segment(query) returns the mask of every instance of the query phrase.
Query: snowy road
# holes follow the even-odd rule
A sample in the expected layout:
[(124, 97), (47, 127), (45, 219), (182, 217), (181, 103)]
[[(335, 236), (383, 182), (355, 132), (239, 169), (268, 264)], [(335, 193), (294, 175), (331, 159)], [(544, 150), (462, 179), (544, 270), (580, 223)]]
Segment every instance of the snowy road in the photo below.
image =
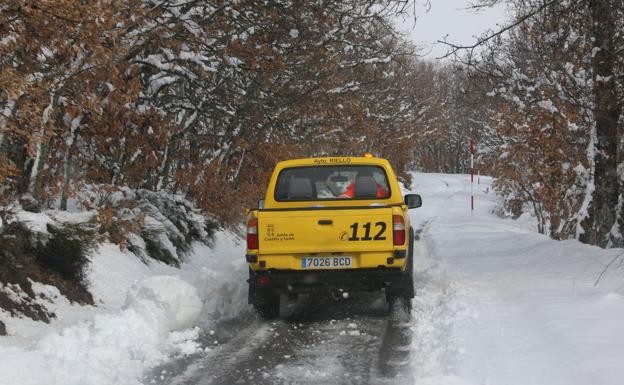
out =
[(415, 272), (417, 291), (410, 322), (393, 319), (386, 314), (384, 299), (359, 297), (336, 301), (329, 299), (307, 299), (282, 309), (287, 314), (278, 321), (264, 322), (247, 312), (204, 331), (201, 343), (208, 351), (157, 368), (146, 379), (145, 383), (170, 384), (420, 384), (424, 385), (513, 384), (523, 385), (622, 384), (624, 373), (619, 361), (624, 354), (624, 305), (622, 271), (616, 272), (594, 289), (593, 282), (615, 251), (585, 246), (574, 241), (556, 242), (534, 232), (531, 221), (502, 219), (491, 214), (496, 202), (487, 178), (477, 188), (477, 209), (472, 217), (468, 208), (469, 186), (466, 176), (416, 174), (413, 191), (423, 194), (424, 207), (412, 211), (413, 226), (417, 229)]
[(250, 313), (216, 325), (212, 331), (204, 336), (204, 345), (213, 346), (211, 351), (195, 361), (184, 359), (167, 367), (158, 368), (152, 377), (158, 384), (292, 384), (296, 383), (315, 384), (353, 384), (408, 383), (409, 375), (408, 367), (411, 336), (410, 324), (388, 317), (383, 296), (378, 296), (371, 305), (370, 296), (337, 301), (327, 298), (309, 298), (293, 305), (293, 309), (285, 309), (288, 314), (280, 320), (264, 323)]

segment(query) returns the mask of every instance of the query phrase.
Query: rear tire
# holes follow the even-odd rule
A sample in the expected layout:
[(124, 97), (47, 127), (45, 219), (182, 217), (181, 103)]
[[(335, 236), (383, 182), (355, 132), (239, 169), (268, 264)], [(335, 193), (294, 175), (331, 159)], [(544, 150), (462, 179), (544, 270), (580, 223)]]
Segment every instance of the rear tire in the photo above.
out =
[(407, 297), (403, 296), (395, 296), (389, 295), (391, 296), (387, 296), (388, 310), (391, 315), (398, 315), (402, 317), (405, 316), (408, 320), (411, 316), (412, 304), (412, 298)]
[(414, 240), (413, 229), (410, 227), (409, 234), (409, 242), (406, 268), (404, 272), (404, 277), (403, 282), (398, 288), (386, 292), (386, 297), (389, 313), (394, 316), (398, 316), (399, 319), (406, 318), (408, 321), (411, 316), (412, 304), (412, 299), (415, 295), (413, 276), (413, 258)]
[(410, 226), (409, 235), (409, 243), (407, 259), (407, 264), (405, 272), (404, 272), (406, 276), (405, 279), (407, 283), (404, 291), (403, 296), (410, 299), (415, 297), (414, 280), (413, 276), (414, 274), (414, 257), (413, 253), (414, 247), (414, 237), (413, 230)]

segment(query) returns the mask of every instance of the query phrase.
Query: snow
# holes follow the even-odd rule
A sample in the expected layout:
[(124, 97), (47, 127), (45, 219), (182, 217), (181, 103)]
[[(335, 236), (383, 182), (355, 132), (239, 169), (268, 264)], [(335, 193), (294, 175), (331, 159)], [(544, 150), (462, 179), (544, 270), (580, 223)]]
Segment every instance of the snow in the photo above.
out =
[[(558, 242), (537, 233), (535, 219), (527, 215), (514, 220), (493, 215), (499, 202), (491, 187), (491, 178), (480, 176), (481, 184), (475, 185), (476, 211), (470, 213), (470, 176), (414, 173), (411, 191), (422, 195), (424, 206), (409, 212), (418, 237), (415, 247), (415, 279), (417, 294), (413, 301), (412, 320), (405, 324), (411, 331), (409, 363), (411, 382), (418, 385), (583, 385), (587, 384), (618, 385), (624, 382), (624, 368), (620, 365), (624, 352), (624, 283), (622, 266), (615, 265), (596, 283), (605, 266), (623, 249), (602, 250), (573, 240)], [(58, 315), (49, 325), (0, 313), (10, 335), (0, 339), (0, 384), (44, 385), (141, 384), (147, 371), (176, 357), (195, 354), (209, 354), (211, 348), (201, 346), (201, 337), (218, 345), (215, 325), (221, 320), (239, 316), (248, 309), (246, 294), (247, 267), (243, 257), (245, 245), (237, 235), (224, 231), (218, 232), (211, 247), (197, 243), (178, 269), (149, 259), (145, 264), (133, 254), (107, 242), (94, 252), (88, 277), (96, 306), (71, 305), (54, 287), (33, 283), (34, 291), (43, 295), (36, 301)], [(342, 376), (334, 362), (337, 346), (331, 345), (321, 359), (327, 368), (321, 372), (298, 361), (298, 352), (284, 354), (284, 364), (277, 367), (277, 380), (310, 382)], [(348, 340), (367, 337), (367, 323), (359, 318), (340, 322), (335, 333)], [(47, 214), (19, 212), (20, 219), (43, 231), (50, 218)], [(269, 323), (251, 327), (261, 337), (274, 331)], [(93, 213), (69, 213), (63, 219), (67, 222)]]
[(423, 225), (422, 238), (416, 247), (418, 257), (415, 262), (417, 289), (413, 314), (412, 364), (415, 384), (519, 384), (567, 385), (597, 383), (603, 385), (624, 383), (624, 370), (620, 362), (624, 352), (624, 338), (621, 327), (624, 321), (624, 282), (621, 269), (612, 271), (594, 288), (594, 283), (606, 264), (621, 250), (606, 250), (572, 241), (557, 242), (535, 232), (533, 220), (514, 221), (493, 216), (498, 199), (491, 193), (491, 178), (481, 177), (482, 184), (475, 187), (476, 208), (472, 217), (469, 208), (469, 175), (415, 174), (413, 191), (423, 196), (423, 208), (411, 211), (414, 226)]
[(16, 40), (15, 36), (13, 35), (5, 35), (7, 36), (3, 36), (0, 40), (0, 46), (4, 46), (15, 42)]
[[(114, 384), (140, 384), (139, 379), (145, 368), (164, 361), (171, 353), (190, 352), (189, 344), (197, 337), (197, 333), (184, 335), (184, 339), (168, 330), (173, 325), (172, 315), (166, 311), (162, 304), (155, 300), (150, 301), (146, 299), (140, 303), (133, 303), (125, 309), (109, 313), (96, 314), (92, 319), (82, 321), (68, 327), (45, 334), (31, 344), (26, 346), (0, 347), (0, 356), (5, 366), (0, 374), (0, 384)], [(170, 283), (169, 288), (176, 288)]]
[(129, 252), (120, 250), (119, 247), (111, 243), (105, 243), (100, 246), (91, 263), (91, 270), (89, 275), (91, 283), (90, 290), (94, 296), (96, 301), (100, 307), (121, 308), (125, 302), (128, 291), (137, 280), (145, 279), (153, 274), (165, 274), (176, 271), (163, 264), (155, 263), (148, 265), (141, 263), (137, 263), (137, 258)]
[[(246, 279), (247, 267), (241, 252), (241, 244), (238, 237), (228, 232), (220, 232), (216, 236), (213, 248), (198, 244), (194, 244), (194, 250), (179, 270), (154, 260), (145, 264), (133, 254), (109, 243), (103, 243), (93, 255), (89, 274), (90, 288), (95, 298), (96, 306), (81, 306), (69, 303), (54, 287), (33, 283), (35, 293), (43, 293), (53, 301), (40, 300), (48, 309), (56, 312), (57, 317), (49, 324), (11, 317), (5, 312), (0, 313), (0, 318), (6, 324), (9, 336), (0, 338), (0, 384), (88, 385), (93, 384), (141, 384), (143, 376), (147, 370), (174, 357), (204, 352), (198, 341), (201, 330), (197, 325), (206, 326), (228, 316), (239, 313), (246, 306), (246, 292), (243, 288)], [(44, 228), (45, 214), (21, 213), (39, 228)]]
[(194, 326), (198, 323), (203, 304), (198, 294), (196, 288), (174, 276), (153, 276), (134, 284), (128, 292), (123, 309), (139, 309), (146, 313), (153, 313), (163, 318), (161, 324), (165, 326), (168, 331), (177, 331), (187, 329)]
[(329, 90), (327, 92), (331, 94), (342, 93), (350, 91), (355, 91), (359, 89), (359, 84), (356, 82), (350, 82), (343, 87), (336, 87)]
[(29, 229), (32, 231), (44, 234), (48, 234), (47, 225), (58, 225), (59, 223), (70, 224), (86, 223), (94, 217), (96, 213), (95, 211), (84, 211), (74, 212), (66, 211), (50, 210), (38, 213), (26, 211), (18, 207), (15, 212), (15, 220), (24, 224)]
[(151, 95), (156, 93), (163, 87), (175, 83), (178, 79), (174, 76), (166, 76), (158, 74), (150, 78), (150, 84), (147, 92)]
[(49, 216), (44, 213), (35, 213), (21, 210), (16, 212), (16, 217), (18, 221), (23, 223), (30, 229), (36, 232), (47, 234), (47, 224), (53, 224), (54, 220)]
[(553, 102), (549, 99), (545, 100), (541, 100), (537, 102), (538, 106), (546, 110), (551, 113), (555, 113), (559, 111), (558, 110), (554, 105)]
[(387, 63), (391, 61), (391, 56), (385, 56), (387, 57), (379, 58), (371, 58), (365, 59), (361, 62), (363, 63), (370, 64), (374, 64)]

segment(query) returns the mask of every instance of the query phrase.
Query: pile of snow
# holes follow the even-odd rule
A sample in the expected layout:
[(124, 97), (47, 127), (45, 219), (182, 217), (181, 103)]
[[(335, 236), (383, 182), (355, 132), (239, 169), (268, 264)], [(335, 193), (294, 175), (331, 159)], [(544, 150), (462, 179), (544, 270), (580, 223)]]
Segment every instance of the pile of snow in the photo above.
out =
[(240, 237), (228, 231), (221, 231), (216, 233), (211, 247), (201, 243), (194, 243), (190, 252), (179, 269), (152, 260), (147, 264), (142, 263), (130, 252), (120, 250), (117, 246), (110, 244), (103, 244), (91, 262), (92, 269), (89, 276), (92, 283), (90, 288), (100, 307), (122, 308), (126, 300), (127, 293), (137, 279), (142, 279), (155, 275), (176, 275), (194, 287), (203, 302), (203, 308), (200, 317), (200, 325), (205, 326), (218, 320), (235, 316), (247, 308), (246, 285), (248, 270), (244, 257), (244, 243)]
[(90, 319), (45, 335), (31, 346), (0, 347), (3, 366), (0, 376), (0, 383), (7, 384), (112, 384), (116, 383), (137, 384), (145, 369), (164, 361), (173, 354), (195, 352), (188, 345), (198, 337), (199, 328), (189, 329), (197, 323), (202, 303), (194, 287), (174, 276), (153, 276), (134, 285), (129, 292), (124, 309), (115, 312), (99, 314)]
[(244, 240), (234, 234), (227, 232), (220, 232), (215, 235), (214, 243), (212, 247), (201, 244), (195, 244), (194, 251), (181, 267), (181, 276), (197, 288), (200, 296), (204, 302), (204, 306), (201, 317), (200, 325), (207, 328), (217, 320), (233, 318), (249, 308), (247, 304), (247, 290), (248, 266), (245, 260), (245, 245)]
[(175, 357), (203, 352), (198, 340), (202, 326), (211, 324), (225, 317), (237, 315), (247, 307), (245, 285), (247, 271), (242, 243), (238, 236), (226, 231), (216, 233), (213, 248), (196, 242), (180, 269), (152, 260), (145, 264), (133, 254), (109, 243), (102, 244), (92, 257), (89, 279), (96, 306), (79, 306), (68, 302), (54, 287), (35, 284), (34, 288), (55, 301), (46, 303), (58, 316), (49, 325), (27, 319), (6, 317), (9, 336), (0, 338), (0, 384), (88, 385), (93, 384), (139, 384), (148, 370)]
[(159, 321), (158, 323), (169, 331), (183, 330), (195, 326), (198, 322), (202, 307), (202, 302), (197, 292), (196, 288), (174, 276), (153, 276), (134, 285), (129, 291), (123, 309), (134, 309)]

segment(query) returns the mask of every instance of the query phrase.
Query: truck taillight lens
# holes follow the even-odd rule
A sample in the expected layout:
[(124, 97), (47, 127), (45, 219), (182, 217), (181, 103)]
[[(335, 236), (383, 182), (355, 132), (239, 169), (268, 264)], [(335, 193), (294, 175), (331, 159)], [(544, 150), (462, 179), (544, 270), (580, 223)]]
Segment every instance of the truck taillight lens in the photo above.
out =
[(258, 234), (258, 223), (257, 219), (250, 219), (247, 223), (247, 249), (259, 249)]
[(405, 244), (406, 236), (405, 225), (403, 217), (399, 215), (393, 215), (393, 245), (401, 245)]

